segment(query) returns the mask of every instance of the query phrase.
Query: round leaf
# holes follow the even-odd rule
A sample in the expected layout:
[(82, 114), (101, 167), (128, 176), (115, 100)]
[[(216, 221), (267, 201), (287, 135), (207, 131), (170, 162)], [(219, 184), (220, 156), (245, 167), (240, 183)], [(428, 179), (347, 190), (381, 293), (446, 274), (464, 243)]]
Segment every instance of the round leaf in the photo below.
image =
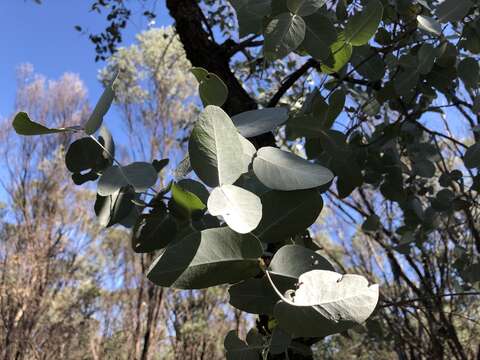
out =
[(343, 331), (355, 325), (364, 322), (373, 312), (378, 301), (379, 293), (378, 285), (370, 285), (364, 277), (357, 275), (342, 275), (332, 271), (320, 270), (313, 270), (301, 275), (299, 279), (299, 287), (290, 296), (277, 304), (274, 311), (275, 318), (279, 321), (281, 327), (296, 337), (322, 337)]
[(228, 95), (228, 88), (222, 80), (215, 74), (209, 73), (200, 84), (199, 87), (200, 96), (205, 107), (206, 106), (211, 105), (222, 106), (227, 99)]
[(242, 234), (249, 233), (257, 227), (262, 217), (262, 204), (258, 196), (248, 191), (233, 185), (224, 185), (214, 189), (210, 195), (208, 202), (208, 209), (211, 215), (216, 216), (222, 216), (230, 228), (237, 232)]
[(329, 183), (333, 178), (333, 173), (325, 167), (311, 163), (289, 152), (271, 147), (264, 147), (259, 150), (253, 162), (253, 170), (258, 179), (266, 186), (274, 190), (288, 191), (306, 189), (318, 187)]
[(477, 88), (479, 80), (480, 74), (480, 69), (477, 61), (473, 58), (467, 57), (460, 62), (457, 67), (458, 74), (465, 84), (467, 86), (471, 88)]
[(75, 140), (69, 147), (66, 154), (65, 159), (66, 166), (68, 170), (74, 173), (79, 173), (89, 169), (102, 170), (108, 163), (103, 155), (103, 151), (95, 141), (88, 137)]
[(270, 191), (262, 195), (261, 199), (263, 210), (263, 214), (261, 222), (253, 233), (262, 241), (269, 243), (281, 241), (302, 232), (315, 222), (319, 215), (323, 206), (323, 202), (321, 197), (317, 190), (303, 190), (287, 192), (275, 191)]
[(474, 4), (469, 0), (446, 0), (441, 2), (437, 8), (436, 14), (438, 17), (440, 22), (454, 22), (462, 20), (467, 15)]
[(103, 196), (97, 195), (94, 207), (95, 212), (99, 220), (100, 226), (109, 227), (124, 220), (131, 212), (135, 207), (132, 201), (135, 199), (135, 195), (129, 188), (122, 188), (107, 196)]
[(203, 184), (197, 181), (190, 179), (183, 179), (177, 182), (178, 186), (194, 194), (200, 199), (203, 204), (206, 204), (208, 200), (209, 194), (209, 192)]
[(205, 204), (193, 193), (183, 188), (179, 185), (174, 183), (171, 188), (172, 198), (168, 208), (173, 207), (177, 211), (181, 213), (185, 217), (190, 218), (193, 212), (194, 213), (205, 209)]
[(278, 276), (294, 279), (298, 279), (303, 273), (313, 270), (329, 270), (333, 271), (334, 269), (328, 260), (316, 252), (299, 245), (285, 245), (276, 252), (271, 262), (269, 267), (272, 274)]

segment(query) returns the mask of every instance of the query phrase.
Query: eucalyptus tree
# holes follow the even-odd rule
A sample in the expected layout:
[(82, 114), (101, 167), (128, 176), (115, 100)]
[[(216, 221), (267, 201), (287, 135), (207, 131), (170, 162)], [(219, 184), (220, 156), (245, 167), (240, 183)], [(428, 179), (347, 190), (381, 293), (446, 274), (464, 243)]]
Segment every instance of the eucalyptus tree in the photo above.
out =
[[(243, 341), (234, 331), (225, 336), (227, 358), (312, 358), (310, 346), (331, 334), (342, 333), (367, 321), (368, 336), (389, 344), (399, 358), (474, 358), (479, 351), (469, 333), (478, 334), (479, 235), (477, 193), (479, 187), (478, 116), (479, 45), (478, 4), (470, 0), (418, 1), (231, 0), (230, 5), (222, 1), (166, 0), (167, 5), (198, 83), (198, 94), (204, 106), (188, 138), (188, 153), (168, 186), (155, 188), (158, 174), (166, 164), (166, 159), (151, 159), (122, 166), (114, 160), (113, 141), (102, 126), (102, 119), (114, 97), (115, 80), (113, 76), (87, 124), (51, 129), (34, 122), (24, 113), (18, 113), (13, 125), (19, 134), (28, 135), (73, 131), (87, 134), (70, 148), (67, 165), (77, 183), (98, 179), (97, 214), (105, 225), (121, 224), (132, 227), (132, 248), (138, 252), (158, 252), (146, 276), (158, 286), (191, 290), (230, 283), (230, 305), (258, 316), (256, 326)], [(349, 254), (369, 278), (343, 271), (354, 268), (351, 263), (331, 263), (308, 236), (308, 230), (322, 210), (325, 198), (346, 221), (363, 222), (362, 230), (375, 264), (362, 253)], [(231, 24), (232, 16), (238, 19), (238, 33)]]

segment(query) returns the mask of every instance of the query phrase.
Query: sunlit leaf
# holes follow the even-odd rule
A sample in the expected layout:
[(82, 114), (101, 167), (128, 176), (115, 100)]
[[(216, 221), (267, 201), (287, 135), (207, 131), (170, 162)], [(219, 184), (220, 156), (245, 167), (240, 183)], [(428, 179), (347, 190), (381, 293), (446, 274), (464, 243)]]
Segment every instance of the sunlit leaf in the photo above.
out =
[(344, 33), (343, 32), (338, 35), (337, 39), (330, 47), (331, 53), (333, 57), (333, 63), (322, 64), (321, 69), (324, 72), (328, 74), (338, 72), (348, 63), (352, 55), (352, 45), (346, 42)]
[(173, 207), (176, 212), (180, 212), (184, 217), (191, 218), (192, 213), (204, 210), (206, 206), (199, 198), (198, 196), (184, 188), (179, 184), (173, 183), (171, 187), (172, 198), (169, 204), (169, 208)]
[(216, 216), (222, 216), (225, 221), (232, 230), (242, 234), (249, 233), (257, 227), (262, 217), (262, 204), (258, 196), (248, 191), (233, 185), (223, 185), (213, 190), (208, 200), (208, 209), (211, 215)]
[(343, 331), (357, 324), (363, 323), (373, 312), (378, 301), (379, 293), (378, 285), (369, 285), (368, 280), (361, 276), (348, 274), (342, 275), (332, 271), (320, 270), (313, 270), (303, 274), (299, 278), (299, 287), (286, 295), (276, 306), (274, 313), (281, 327), (296, 337), (322, 337)]
[(417, 18), (419, 28), (425, 31), (435, 35), (440, 36), (442, 33), (442, 28), (439, 22), (433, 18), (428, 16), (422, 15), (418, 15)]

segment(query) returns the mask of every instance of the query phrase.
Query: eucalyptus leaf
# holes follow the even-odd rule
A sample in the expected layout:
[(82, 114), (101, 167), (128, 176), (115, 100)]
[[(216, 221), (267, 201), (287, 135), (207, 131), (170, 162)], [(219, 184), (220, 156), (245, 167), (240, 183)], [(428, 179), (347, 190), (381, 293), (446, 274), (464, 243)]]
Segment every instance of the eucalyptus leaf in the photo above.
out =
[(260, 360), (260, 353), (263, 347), (251, 347), (245, 342), (239, 339), (237, 332), (232, 330), (227, 335), (224, 341), (224, 345), (226, 352), (226, 360)]
[(266, 108), (258, 110), (253, 110), (241, 113), (232, 117), (233, 122), (240, 134), (246, 137), (254, 137), (268, 132), (273, 130), (287, 121), (288, 117), (288, 112), (286, 108), (282, 107), (276, 108)]
[(383, 78), (386, 69), (384, 61), (382, 59), (370, 46), (366, 45), (367, 46), (355, 47), (351, 61), (357, 72), (368, 79), (372, 81), (377, 81)]
[(467, 57), (461, 61), (457, 66), (458, 75), (463, 81), (467, 87), (472, 88), (478, 88), (478, 86), (480, 75), (480, 68), (477, 60), (471, 57)]
[(31, 121), (27, 113), (23, 112), (18, 112), (14, 118), (12, 125), (17, 134), (26, 136), (41, 135), (48, 134), (65, 132), (70, 131), (75, 131), (81, 129), (78, 127), (54, 128), (49, 128), (45, 126), (35, 122)]
[(258, 179), (266, 186), (274, 190), (288, 191), (315, 188), (326, 184), (331, 181), (333, 177), (333, 173), (325, 167), (311, 163), (306, 160), (286, 151), (271, 147), (263, 147), (258, 151), (253, 163), (253, 170)]
[(362, 225), (362, 230), (366, 232), (374, 232), (378, 230), (379, 230), (381, 223), (380, 218), (376, 215), (374, 214), (367, 217)]
[(86, 134), (90, 135), (96, 132), (102, 125), (104, 117), (108, 111), (114, 99), (115, 93), (113, 87), (115, 81), (118, 75), (115, 75), (113, 80), (106, 87), (95, 107), (91, 115), (85, 124), (84, 129)]
[(258, 34), (262, 31), (263, 19), (271, 12), (271, 4), (272, 0), (230, 0), (230, 2), (235, 9), (239, 25), (239, 34), (241, 38), (251, 33)]
[(195, 180), (189, 179), (183, 179), (177, 182), (178, 186), (187, 191), (196, 195), (200, 200), (203, 204), (207, 204), (208, 198), (210, 194), (206, 187), (201, 183)]
[(200, 83), (206, 79), (209, 73), (206, 69), (199, 67), (194, 67), (190, 69), (191, 72), (195, 77), (199, 83)]
[(377, 30), (383, 15), (383, 4), (378, 0), (369, 0), (364, 8), (359, 12), (355, 14), (350, 18), (349, 18), (345, 27), (345, 41), (354, 46), (361, 46), (367, 43), (374, 35)]
[(462, 20), (467, 15), (474, 4), (469, 0), (445, 0), (439, 4), (436, 10), (436, 14), (440, 22), (454, 22)]
[(440, 36), (442, 33), (442, 28), (439, 22), (435, 19), (431, 17), (423, 15), (417, 15), (417, 20), (419, 28), (434, 35)]
[(199, 85), (199, 92), (204, 106), (214, 105), (218, 106), (222, 106), (228, 98), (228, 88), (222, 80), (222, 79), (215, 74), (209, 73)]
[(428, 74), (432, 70), (437, 54), (437, 50), (430, 44), (426, 43), (421, 46), (418, 53), (418, 70), (420, 74), (424, 75)]
[(198, 196), (191, 192), (183, 188), (181, 185), (173, 183), (171, 187), (172, 198), (169, 204), (170, 209), (174, 208), (176, 213), (181, 213), (185, 218), (190, 218), (193, 213), (204, 210), (206, 206)]
[(262, 217), (262, 204), (258, 196), (248, 191), (234, 185), (223, 185), (213, 190), (208, 200), (208, 209), (211, 215), (216, 216), (222, 216), (225, 221), (231, 229), (239, 233), (244, 234), (249, 233), (257, 227)]
[(242, 152), (243, 160), (241, 161), (244, 166), (243, 173), (247, 173), (249, 170), (250, 164), (251, 164), (256, 152), (255, 146), (247, 139), (241, 135), (239, 134), (238, 134), (242, 147)]
[(303, 41), (305, 37), (306, 27), (305, 22), (302, 17), (286, 12), (273, 17), (267, 25), (264, 32), (264, 49), (265, 57), (269, 60), (274, 60), (282, 58), (289, 54), (292, 51), (296, 50)]
[(292, 341), (291, 335), (278, 326), (276, 326), (273, 331), (271, 336), (270, 347), (270, 353), (274, 355), (285, 353), (288, 349), (288, 348)]
[(285, 245), (276, 252), (269, 266), (269, 270), (272, 275), (297, 280), (302, 274), (312, 270), (328, 270), (333, 271), (334, 269), (330, 262), (318, 253), (302, 246), (296, 245)]
[(416, 89), (419, 79), (419, 74), (418, 69), (413, 69), (407, 68), (409, 69), (402, 69), (397, 75), (394, 83), (395, 89), (398, 94), (402, 96), (407, 96)]
[(85, 137), (77, 140), (70, 144), (65, 157), (65, 162), (67, 169), (73, 173), (79, 173), (89, 169), (102, 170), (110, 164), (103, 155), (103, 151), (95, 141), (89, 137)]
[(260, 271), (259, 264), (259, 259), (263, 252), (260, 242), (250, 235), (241, 235), (226, 227), (209, 229), (193, 233), (181, 240), (170, 243), (154, 261), (147, 272), (148, 279), (157, 285), (181, 289), (200, 289), (227, 283), (233, 283), (253, 277)]
[(337, 40), (337, 32), (331, 20), (320, 12), (316, 12), (315, 14), (305, 17), (306, 31), (304, 40), (302, 46), (311, 56), (320, 61), (328, 63), (333, 61), (331, 52), (325, 50), (328, 48)]
[(287, 0), (287, 5), (290, 11), (295, 14), (302, 16), (308, 16), (316, 12), (325, 4), (326, 0)]
[(153, 209), (152, 213), (140, 215), (136, 222), (131, 235), (131, 242), (133, 250), (138, 253), (147, 253), (164, 248), (166, 246), (175, 239), (178, 231), (178, 227), (174, 218), (163, 208)]
[(197, 176), (207, 185), (213, 187), (226, 184), (233, 184), (245, 170), (249, 166), (244, 161), (244, 157), (239, 158), (239, 154), (242, 154), (243, 150), (242, 144), (237, 131), (232, 121), (229, 117), (221, 108), (214, 106), (207, 106), (200, 116), (192, 131), (189, 142), (189, 154), (191, 165)]
[(135, 194), (130, 188), (121, 188), (110, 195), (104, 196), (97, 195), (94, 207), (94, 210), (98, 218), (100, 225), (105, 227), (109, 227), (118, 223), (125, 219), (135, 207), (132, 201), (135, 199)]
[(136, 192), (143, 192), (154, 185), (157, 181), (158, 173), (152, 164), (144, 162), (135, 162), (125, 166), (112, 166), (104, 171), (98, 182), (98, 194), (102, 196), (107, 196), (112, 194), (121, 188), (130, 185), (134, 188)]
[(278, 242), (302, 232), (315, 222), (320, 214), (323, 206), (323, 201), (318, 191), (314, 189), (309, 190), (291, 191), (287, 192), (281, 191), (269, 191), (261, 196), (261, 200), (263, 208), (263, 215), (260, 223), (253, 233), (262, 241), (269, 243)]
[[(262, 314), (273, 315), (274, 308), (275, 304), (279, 301), (279, 297), (273, 289), (266, 277), (261, 278), (252, 278), (233, 285), (229, 289), (229, 303), (234, 307), (240, 310), (253, 314)], [(276, 285), (282, 293), (292, 288), (297, 280), (292, 278), (277, 276), (275, 282)]]
[(276, 306), (274, 313), (281, 327), (296, 337), (322, 337), (343, 331), (357, 324), (363, 323), (372, 313), (377, 305), (379, 294), (379, 285), (369, 285), (368, 280), (361, 276), (348, 274), (342, 275), (332, 271), (322, 270), (313, 270), (302, 274), (299, 278), (299, 287), (286, 295)]
[(352, 55), (353, 48), (351, 44), (346, 42), (345, 38), (345, 34), (343, 32), (338, 35), (337, 40), (330, 46), (330, 50), (333, 57), (333, 61), (331, 64), (327, 63), (321, 65), (321, 70), (328, 74), (339, 72), (345, 65), (347, 65)]

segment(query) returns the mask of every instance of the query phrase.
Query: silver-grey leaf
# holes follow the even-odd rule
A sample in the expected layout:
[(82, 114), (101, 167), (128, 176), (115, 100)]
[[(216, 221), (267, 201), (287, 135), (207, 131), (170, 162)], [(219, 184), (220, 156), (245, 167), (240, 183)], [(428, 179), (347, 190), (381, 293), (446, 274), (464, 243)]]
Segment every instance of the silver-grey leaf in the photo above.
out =
[(290, 191), (306, 189), (318, 187), (329, 183), (333, 178), (333, 173), (328, 169), (324, 167), (310, 162), (298, 156), (286, 151), (271, 147), (263, 147), (258, 151), (253, 163), (253, 170), (258, 179), (266, 186), (274, 190)]
[(281, 107), (276, 108), (266, 108), (258, 110), (253, 110), (241, 113), (232, 117), (232, 121), (242, 136), (246, 137), (254, 137), (273, 130), (277, 127), (285, 123), (288, 119), (288, 109)]

